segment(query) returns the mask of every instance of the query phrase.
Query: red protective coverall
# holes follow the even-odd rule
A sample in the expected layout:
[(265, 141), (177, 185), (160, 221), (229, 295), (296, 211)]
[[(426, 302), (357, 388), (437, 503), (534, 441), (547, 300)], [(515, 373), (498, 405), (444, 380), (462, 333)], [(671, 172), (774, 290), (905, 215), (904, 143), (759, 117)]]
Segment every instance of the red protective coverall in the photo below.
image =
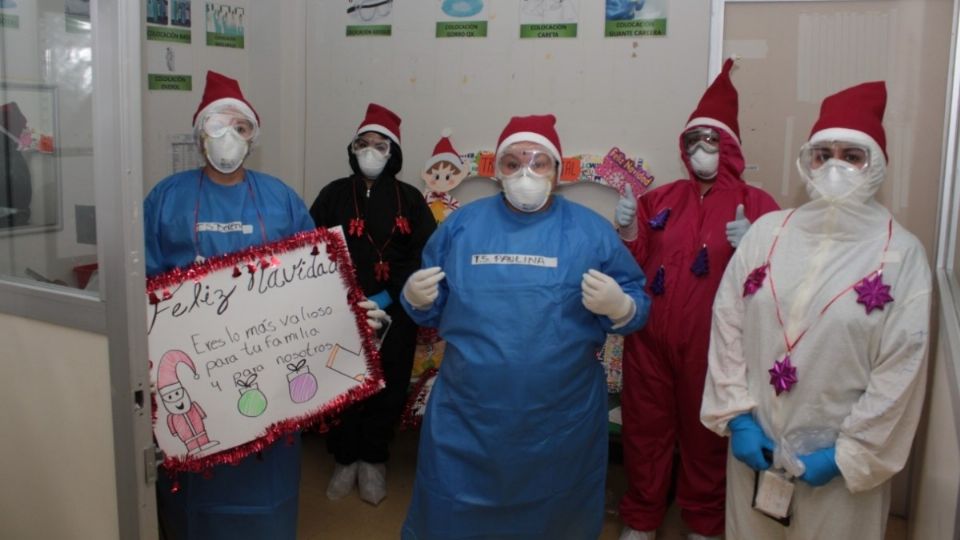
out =
[[(745, 163), (739, 143), (725, 130), (717, 130), (721, 136), (718, 174), (713, 185), (702, 196), (698, 181), (684, 178), (650, 191), (640, 198), (637, 211), (638, 239), (627, 244), (647, 275), (647, 289), (653, 300), (647, 325), (638, 332), (628, 336), (625, 341), (622, 400), (623, 425), (622, 436), (628, 489), (619, 506), (624, 523), (639, 531), (657, 530), (666, 512), (674, 452), (679, 442), (680, 468), (676, 494), (682, 518), (694, 532), (704, 535), (720, 535), (724, 530), (725, 473), (727, 441), (706, 429), (699, 420), (706, 370), (713, 300), (726, 266), (734, 251), (726, 236), (726, 223), (734, 220), (737, 204), (744, 204), (746, 218), (752, 222), (763, 214), (780, 208), (769, 194), (744, 182), (741, 177)], [(693, 173), (681, 140), (681, 155), (692, 179)]]

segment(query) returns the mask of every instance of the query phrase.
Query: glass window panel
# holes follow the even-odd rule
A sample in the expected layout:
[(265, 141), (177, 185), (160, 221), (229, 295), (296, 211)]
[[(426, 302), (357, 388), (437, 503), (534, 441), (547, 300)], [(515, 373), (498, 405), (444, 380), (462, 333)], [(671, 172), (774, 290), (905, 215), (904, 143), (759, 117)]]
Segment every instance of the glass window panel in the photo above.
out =
[(33, 280), (54, 287), (82, 288), (97, 295), (95, 206), (94, 191), (92, 120), (92, 39), (88, 0), (0, 0), (0, 120), (0, 137), (3, 143), (0, 155), (0, 277)]

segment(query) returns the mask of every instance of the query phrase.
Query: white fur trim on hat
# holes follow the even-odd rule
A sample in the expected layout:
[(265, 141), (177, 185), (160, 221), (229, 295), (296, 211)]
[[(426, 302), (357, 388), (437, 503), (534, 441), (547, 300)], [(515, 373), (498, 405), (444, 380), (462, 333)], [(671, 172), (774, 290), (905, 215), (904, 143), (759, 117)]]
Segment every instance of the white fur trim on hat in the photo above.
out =
[(209, 112), (215, 108), (220, 109), (231, 107), (236, 109), (246, 116), (253, 124), (259, 128), (257, 117), (253, 110), (244, 102), (234, 98), (222, 98), (213, 101), (206, 106), (196, 115), (197, 121), (195, 128), (199, 127), (200, 123), (203, 119), (205, 114)]
[(175, 382), (171, 383), (159, 388), (158, 389), (158, 393), (162, 395), (167, 394), (173, 391), (179, 390), (183, 388), (182, 384), (179, 380)]
[(864, 145), (869, 147), (871, 152), (884, 157), (883, 151), (877, 142), (868, 134), (862, 131), (845, 128), (834, 127), (821, 130), (811, 135), (809, 142), (832, 141), (834, 140), (847, 141)]
[(496, 151), (496, 155), (500, 155), (500, 153), (512, 144), (520, 142), (531, 142), (539, 144), (545, 147), (556, 161), (559, 164), (562, 160), (559, 152), (555, 146), (549, 139), (544, 136), (534, 132), (528, 132), (524, 131), (514, 133), (506, 137), (499, 146)]
[(375, 132), (387, 137), (392, 140), (395, 144), (400, 145), (399, 139), (394, 133), (384, 126), (377, 124), (368, 124), (360, 127), (357, 131), (356, 136), (366, 132)]
[(446, 161), (462, 168), (464, 164), (460, 156), (449, 152), (444, 152), (433, 156), (427, 160), (424, 170), (424, 172), (428, 171), (433, 165), (442, 161)]
[(729, 126), (722, 122), (713, 118), (707, 117), (698, 117), (690, 120), (686, 125), (684, 131), (692, 127), (699, 126), (708, 126), (721, 129), (729, 134), (739, 146), (740, 144), (740, 139)]

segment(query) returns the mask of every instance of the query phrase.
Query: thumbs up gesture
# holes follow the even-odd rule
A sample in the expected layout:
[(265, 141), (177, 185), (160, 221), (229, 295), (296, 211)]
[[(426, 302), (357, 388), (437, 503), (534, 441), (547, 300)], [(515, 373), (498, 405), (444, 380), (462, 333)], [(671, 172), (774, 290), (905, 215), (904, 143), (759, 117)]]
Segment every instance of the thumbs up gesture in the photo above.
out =
[(638, 227), (636, 218), (637, 208), (637, 201), (635, 197), (631, 186), (627, 184), (623, 195), (619, 199), (615, 211), (615, 220), (621, 240), (631, 241), (637, 238)]
[(726, 236), (732, 247), (736, 248), (749, 228), (751, 223), (745, 216), (744, 204), (739, 204), (736, 208), (735, 216), (733, 220), (726, 223)]

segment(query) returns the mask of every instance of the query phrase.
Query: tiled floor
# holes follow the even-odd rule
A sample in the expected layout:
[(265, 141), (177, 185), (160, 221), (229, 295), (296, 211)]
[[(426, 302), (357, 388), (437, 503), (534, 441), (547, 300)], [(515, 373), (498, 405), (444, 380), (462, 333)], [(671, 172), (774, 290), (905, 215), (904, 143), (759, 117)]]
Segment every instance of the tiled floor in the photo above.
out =
[[(325, 496), (326, 485), (333, 468), (333, 459), (326, 451), (323, 437), (311, 434), (304, 437), (300, 500), (298, 540), (362, 540), (397, 539), (410, 500), (416, 461), (417, 432), (400, 431), (391, 448), (392, 455), (388, 470), (388, 496), (377, 508), (362, 502), (355, 491), (349, 496), (338, 501), (331, 501)], [(608, 511), (600, 540), (617, 540), (622, 526), (615, 512), (616, 502), (626, 487), (622, 466), (613, 463), (608, 470)], [(658, 531), (658, 540), (681, 540), (684, 532), (676, 506), (670, 509), (663, 527)], [(906, 538), (906, 523), (901, 519), (891, 517), (885, 540), (902, 540)]]

